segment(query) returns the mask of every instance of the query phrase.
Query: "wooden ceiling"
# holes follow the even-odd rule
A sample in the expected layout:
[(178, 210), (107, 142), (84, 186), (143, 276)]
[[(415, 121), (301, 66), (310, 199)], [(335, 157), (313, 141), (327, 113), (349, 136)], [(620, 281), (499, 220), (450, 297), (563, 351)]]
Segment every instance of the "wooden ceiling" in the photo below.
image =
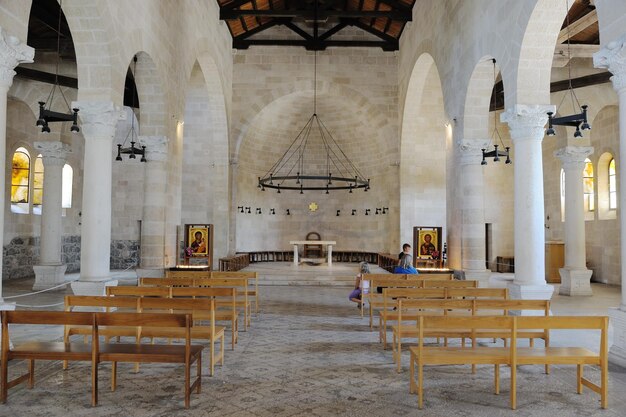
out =
[[(220, 7), (220, 19), (226, 21), (233, 38), (233, 48), (245, 49), (253, 45), (269, 45), (302, 46), (309, 50), (323, 50), (330, 46), (349, 47), (379, 47), (387, 51), (399, 50), (398, 41), (407, 22), (412, 20), (412, 10), (415, 0), (217, 0)], [(252, 38), (257, 34), (277, 25), (284, 26), (300, 37), (296, 39)], [(374, 36), (373, 40), (340, 40), (332, 37), (343, 29), (350, 26), (358, 28)]]

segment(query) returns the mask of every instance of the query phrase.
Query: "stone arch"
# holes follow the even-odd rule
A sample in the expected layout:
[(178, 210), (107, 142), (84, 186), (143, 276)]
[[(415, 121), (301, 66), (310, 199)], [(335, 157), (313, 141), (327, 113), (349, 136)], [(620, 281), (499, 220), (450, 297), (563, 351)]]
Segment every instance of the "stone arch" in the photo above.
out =
[(401, 242), (412, 242), (412, 226), (444, 226), (443, 236), (446, 236), (446, 147), (451, 136), (454, 121), (448, 121), (445, 113), (442, 87), (439, 70), (432, 56), (424, 52), (416, 61), (409, 80), (403, 109), (401, 126), (399, 190), (400, 198), (400, 230), (399, 237)]
[(183, 144), (182, 154), (184, 163), (182, 167), (181, 214), (182, 223), (208, 223), (214, 225), (213, 255), (214, 261), (227, 255), (229, 251), (230, 218), (229, 201), (229, 152), (227, 119), (223, 92), (218, 71), (212, 59), (206, 55), (198, 58), (191, 71), (187, 84), (185, 100)]
[[(115, 103), (121, 102), (120, 91), (115, 91), (112, 75), (113, 65), (111, 40), (114, 39), (112, 26), (114, 22), (110, 8), (115, 6), (109, 2), (96, 0), (65, 0), (63, 11), (71, 31), (75, 49), (79, 91), (78, 96), (79, 100), (111, 100)], [(98, 53), (93, 53), (96, 48)]]
[[(374, 107), (366, 99), (346, 88), (332, 88), (318, 84), (317, 114), (347, 156), (372, 183), (372, 188), (367, 192), (357, 190), (351, 194), (347, 191), (331, 191), (328, 195), (323, 191), (284, 191), (279, 195), (275, 190), (260, 191), (257, 187), (257, 176), (263, 176), (285, 151), (313, 113), (313, 93), (310, 82), (301, 90), (292, 92), (269, 102), (249, 124), (239, 150), (237, 169), (235, 206), (251, 207), (252, 215), (236, 213), (236, 251), (251, 251), (283, 246), (291, 240), (302, 240), (308, 232), (316, 231), (326, 240), (336, 240), (338, 250), (358, 247), (369, 252), (391, 248), (390, 230), (397, 224), (397, 210), (391, 208), (397, 198), (397, 169), (389, 164), (389, 144), (389, 126), (376, 116)], [(307, 148), (307, 153), (314, 161), (324, 155), (319, 142), (319, 132), (313, 128), (309, 137), (311, 146)], [(389, 207), (386, 215), (375, 215), (375, 207)], [(320, 207), (315, 211), (309, 211), (308, 206), (313, 201)], [(261, 208), (262, 215), (254, 215), (255, 208)], [(371, 211), (366, 218), (365, 211), (368, 207)], [(267, 213), (272, 207), (276, 215)], [(290, 209), (290, 216), (286, 216), (286, 209)]]
[(517, 76), (516, 83), (510, 93), (516, 99), (507, 101), (507, 105), (522, 104), (534, 105), (550, 103), (550, 85), (554, 50), (559, 33), (567, 12), (563, 6), (563, 0), (538, 0), (534, 6), (526, 27), (521, 44), (518, 64), (516, 70)]
[[(489, 137), (489, 116), (491, 103), (492, 93), (494, 86), (494, 58), (488, 55), (481, 58), (475, 66), (469, 81), (465, 102), (463, 121), (463, 139), (485, 139)], [(495, 66), (496, 76), (501, 72), (496, 62)]]

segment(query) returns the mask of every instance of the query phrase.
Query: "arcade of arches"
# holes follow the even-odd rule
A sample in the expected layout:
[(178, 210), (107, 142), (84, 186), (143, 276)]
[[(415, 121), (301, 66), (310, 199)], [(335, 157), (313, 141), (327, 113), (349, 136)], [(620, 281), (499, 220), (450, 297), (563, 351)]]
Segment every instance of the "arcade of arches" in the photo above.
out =
[[(157, 277), (182, 262), (180, 241), (185, 224), (213, 224), (212, 263), (240, 252), (291, 251), (290, 241), (303, 240), (308, 232), (316, 231), (338, 251), (397, 254), (404, 242), (413, 242), (414, 226), (441, 227), (448, 267), (485, 286), (507, 286), (513, 299), (561, 299), (569, 312), (596, 301), (611, 318), (610, 362), (626, 367), (626, 224), (620, 210), (626, 206), (626, 173), (620, 162), (626, 155), (626, 2), (622, 0), (568, 0), (541, 0), (372, 0), (372, 14), (387, 4), (409, 14), (402, 30), (389, 22), (381, 36), (378, 24), (346, 24), (315, 52), (299, 45), (308, 23), (270, 24), (265, 30), (253, 29), (269, 18), (249, 16), (220, 21), (220, 9), (242, 7), (247, 2), (214, 0), (63, 0), (60, 47), (57, 51), (57, 0), (13, 0), (0, 2), (0, 158), (5, 161), (1, 191), (0, 232), (3, 237), (0, 309), (14, 309), (10, 294), (53, 288), (73, 279), (66, 291), (88, 295), (101, 294), (105, 285), (115, 285), (119, 270)], [(259, 189), (257, 181), (283, 154), (312, 113), (315, 94), (316, 110), (346, 154), (372, 182), (370, 191), (293, 193)], [(38, 102), (48, 98), (55, 72), (64, 77), (61, 88), (68, 104), (79, 109), (80, 133), (70, 133), (71, 122), (50, 124), (51, 133), (41, 133)], [(579, 104), (587, 104), (591, 128), (576, 139), (573, 127), (555, 126), (556, 136), (545, 136), (549, 111), (561, 116), (578, 112), (564, 87), (571, 78)], [(146, 164), (137, 159), (116, 161), (118, 143), (124, 143), (132, 126), (138, 133), (138, 146), (146, 146)], [(314, 299), (342, 287), (352, 286), (357, 264), (337, 265), (345, 281), (308, 289)], [(275, 306), (296, 296), (267, 273), (260, 282)], [(488, 158), (483, 166), (481, 150), (495, 144), (511, 148), (511, 165)], [(551, 246), (564, 248), (557, 284), (546, 279)], [(299, 273), (287, 261), (276, 273), (297, 282)], [(515, 271), (502, 273), (499, 259), (514, 259)], [(35, 302), (59, 301), (57, 288)], [(261, 9), (280, 2), (256, 0)], [(63, 99), (56, 95), (54, 105), (63, 111)], [(391, 43), (382, 48), (374, 45), (381, 38)], [(606, 304), (606, 293), (620, 294)]]

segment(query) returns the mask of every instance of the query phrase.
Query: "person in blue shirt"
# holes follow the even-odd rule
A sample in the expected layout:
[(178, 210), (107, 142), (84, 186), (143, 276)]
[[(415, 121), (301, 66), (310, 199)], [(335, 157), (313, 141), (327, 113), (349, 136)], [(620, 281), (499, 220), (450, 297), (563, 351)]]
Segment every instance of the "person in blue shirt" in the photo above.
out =
[(411, 246), (406, 243), (403, 246), (403, 252), (400, 258), (398, 266), (395, 267), (393, 271), (394, 274), (418, 274), (418, 271), (413, 267), (412, 262), (412, 255), (410, 254)]

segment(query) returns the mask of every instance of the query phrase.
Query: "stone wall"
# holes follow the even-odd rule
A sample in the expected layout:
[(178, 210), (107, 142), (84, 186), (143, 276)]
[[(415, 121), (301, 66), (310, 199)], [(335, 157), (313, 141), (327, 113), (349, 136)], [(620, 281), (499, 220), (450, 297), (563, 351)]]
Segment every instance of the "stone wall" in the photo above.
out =
[[(372, 188), (366, 193), (359, 189), (350, 195), (346, 190), (327, 193), (323, 191), (309, 191), (301, 195), (296, 191), (278, 193), (268, 190), (262, 193), (257, 187), (257, 177), (263, 176), (285, 151), (313, 113), (314, 54), (301, 48), (260, 47), (236, 52), (233, 87), (233, 133), (238, 147), (233, 210), (238, 206), (251, 206), (253, 215), (236, 213), (236, 250), (289, 249), (289, 240), (303, 240), (308, 232), (316, 231), (326, 240), (337, 240), (337, 249), (355, 249), (398, 252), (398, 160), (399, 139), (397, 121), (397, 62), (395, 54), (375, 49), (333, 48), (317, 53), (317, 114), (345, 153), (366, 177), (371, 178)], [(317, 129), (313, 128), (309, 148), (309, 169), (324, 152), (314, 146)], [(376, 207), (390, 207), (388, 214), (375, 216)], [(314, 202), (320, 207), (316, 212), (309, 211), (308, 206)], [(254, 214), (257, 207), (262, 209), (262, 215)], [(270, 208), (275, 208), (276, 215), (269, 215)], [(291, 216), (286, 216), (286, 209), (290, 209)], [(364, 215), (369, 207), (370, 215)]]
[[(3, 279), (34, 278), (33, 265), (37, 264), (39, 257), (40, 237), (14, 237), (9, 244), (3, 246), (3, 266), (2, 271)], [(138, 267), (140, 248), (139, 241), (133, 240), (113, 240), (111, 244), (111, 260), (110, 269), (116, 270)], [(75, 273), (80, 271), (80, 246), (81, 240), (80, 236), (64, 236), (62, 243), (62, 262), (67, 265), (66, 273)]]

